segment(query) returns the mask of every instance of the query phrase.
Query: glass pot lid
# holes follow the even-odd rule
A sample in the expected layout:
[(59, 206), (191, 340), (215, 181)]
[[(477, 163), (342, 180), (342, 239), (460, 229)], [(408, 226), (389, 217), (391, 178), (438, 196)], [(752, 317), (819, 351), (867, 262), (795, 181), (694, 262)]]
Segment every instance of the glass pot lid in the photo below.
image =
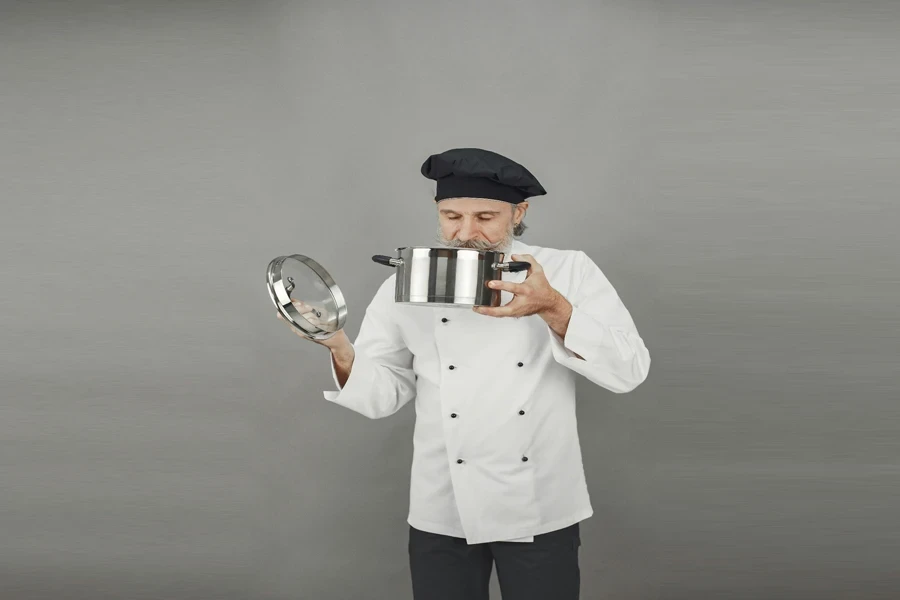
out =
[(329, 338), (337, 333), (344, 326), (347, 316), (347, 307), (343, 294), (329, 273), (317, 262), (309, 257), (299, 254), (277, 257), (269, 263), (267, 271), (267, 283), (269, 296), (283, 318), (297, 331), (308, 338), (320, 340)]

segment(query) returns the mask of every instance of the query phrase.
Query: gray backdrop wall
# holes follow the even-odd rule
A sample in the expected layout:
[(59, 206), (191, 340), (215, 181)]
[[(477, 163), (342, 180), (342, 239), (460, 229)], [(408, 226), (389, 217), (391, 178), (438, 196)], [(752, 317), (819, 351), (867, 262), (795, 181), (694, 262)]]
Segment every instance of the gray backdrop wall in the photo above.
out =
[(387, 272), (369, 258), (402, 245), (429, 243), (436, 224), (430, 186), (417, 172), (425, 155), (461, 144), (493, 148), (529, 165), (551, 192), (531, 204), (525, 242), (587, 251), (605, 271), (634, 316), (654, 360), (648, 382), (620, 397), (580, 381), (579, 421), (595, 516), (583, 525), (584, 599), (867, 599), (900, 597), (898, 314), (898, 140), (897, 3), (614, 1), (596, 2), (274, 2), (235, 1), (7, 2), (0, 17), (0, 151), (3, 261), (0, 426), (0, 598), (316, 599), (409, 598), (405, 519), (414, 410), (374, 422), (323, 401), (332, 384), (325, 350), (299, 339), (276, 320), (262, 280), (269, 259), (288, 253), (307, 253), (327, 265), (350, 300), (348, 332), (354, 338), (366, 305)]

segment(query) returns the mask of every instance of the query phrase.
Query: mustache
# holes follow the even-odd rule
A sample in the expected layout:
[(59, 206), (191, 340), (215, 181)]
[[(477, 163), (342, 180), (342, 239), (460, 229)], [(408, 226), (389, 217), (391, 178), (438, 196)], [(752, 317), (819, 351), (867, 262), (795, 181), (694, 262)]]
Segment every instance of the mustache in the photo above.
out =
[(444, 240), (443, 243), (452, 248), (458, 248), (482, 250), (493, 250), (502, 246), (502, 243), (493, 243), (488, 241), (478, 240), (463, 241), (457, 240)]
[(434, 239), (441, 245), (452, 248), (456, 248), (473, 249), (483, 251), (494, 251), (502, 249), (511, 242), (513, 234), (513, 230), (511, 226), (505, 237), (497, 242), (492, 242), (485, 240), (469, 240), (447, 239), (444, 237), (439, 228)]

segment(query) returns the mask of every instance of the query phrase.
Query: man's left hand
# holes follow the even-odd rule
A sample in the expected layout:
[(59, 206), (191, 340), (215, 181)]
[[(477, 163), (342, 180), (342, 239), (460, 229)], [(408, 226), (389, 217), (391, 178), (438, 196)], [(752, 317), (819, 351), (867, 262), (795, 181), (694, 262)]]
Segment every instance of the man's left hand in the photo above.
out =
[(513, 299), (507, 304), (497, 307), (473, 307), (474, 311), (485, 315), (497, 317), (517, 317), (548, 313), (558, 309), (563, 304), (567, 303), (565, 297), (552, 287), (547, 279), (542, 266), (529, 254), (518, 255), (514, 254), (510, 257), (516, 261), (525, 261), (531, 264), (528, 270), (526, 279), (521, 283), (517, 283), (499, 280), (490, 281), (485, 285), (494, 290), (504, 290), (514, 294)]

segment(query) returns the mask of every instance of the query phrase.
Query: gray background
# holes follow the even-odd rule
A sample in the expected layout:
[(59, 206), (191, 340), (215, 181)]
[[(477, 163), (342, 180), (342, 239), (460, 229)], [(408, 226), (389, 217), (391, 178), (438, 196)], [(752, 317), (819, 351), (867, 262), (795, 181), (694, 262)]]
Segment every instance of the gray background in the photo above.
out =
[(349, 335), (355, 337), (366, 305), (387, 271), (369, 256), (430, 240), (436, 223), (430, 185), (417, 173), (424, 156), (456, 145), (478, 145), (506, 153), (532, 168), (551, 193), (531, 203), (524, 242), (587, 251), (612, 280), (646, 340), (653, 362), (647, 383), (622, 397), (580, 381), (579, 425), (596, 516), (583, 524), (583, 597), (587, 599), (867, 599), (900, 597), (900, 541), (898, 245), (898, 7), (894, 2), (445, 2), (10, 2), (0, 14), (0, 238), (2, 242), (0, 453), (0, 598), (316, 599), (409, 598), (405, 519), (413, 408), (376, 422), (324, 402), (321, 392), (332, 387), (325, 349), (303, 341), (275, 319), (262, 279), (270, 258), (304, 252), (326, 264), (350, 300)]

